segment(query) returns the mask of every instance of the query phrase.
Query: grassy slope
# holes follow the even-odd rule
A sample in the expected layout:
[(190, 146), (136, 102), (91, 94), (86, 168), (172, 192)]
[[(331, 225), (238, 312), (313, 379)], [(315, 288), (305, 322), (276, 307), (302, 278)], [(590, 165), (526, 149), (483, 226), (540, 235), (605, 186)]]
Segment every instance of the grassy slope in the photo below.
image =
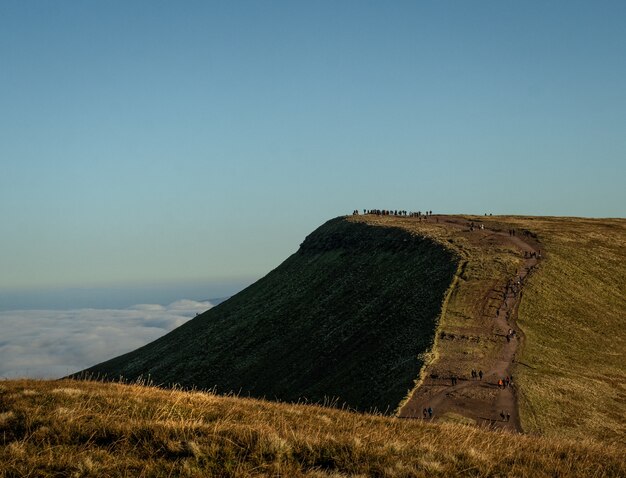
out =
[(503, 434), (452, 424), (439, 425), (421, 421), (360, 414), (313, 406), (284, 404), (141, 386), (68, 381), (0, 381), (0, 477), (19, 476), (49, 477), (54, 476), (188, 476), (193, 477), (300, 476), (321, 477), (370, 476), (389, 477), (508, 476), (525, 477), (624, 476), (623, 449), (582, 440), (550, 439), (539, 437)]
[(142, 375), (158, 383), (210, 388), (216, 385), (219, 392), (232, 390), (251, 396), (295, 400), (303, 397), (316, 402), (330, 396), (359, 409), (393, 410), (411, 387), (423, 363), (416, 356), (431, 346), (436, 320), (444, 294), (456, 269), (455, 259), (450, 252), (429, 240), (411, 235), (397, 228), (373, 227), (336, 218), (322, 226), (305, 240), (300, 250), (267, 276), (232, 298), (160, 339), (138, 350), (91, 368), (88, 372), (133, 380)]
[(626, 335), (626, 220), (559, 218), (516, 219), (539, 234), (548, 256), (539, 273), (534, 275), (528, 285), (519, 312), (519, 320), (527, 339), (520, 361), (526, 364), (517, 367), (518, 382), (522, 391), (521, 398), (522, 423), (526, 431), (555, 436), (591, 436), (605, 440), (626, 442)]

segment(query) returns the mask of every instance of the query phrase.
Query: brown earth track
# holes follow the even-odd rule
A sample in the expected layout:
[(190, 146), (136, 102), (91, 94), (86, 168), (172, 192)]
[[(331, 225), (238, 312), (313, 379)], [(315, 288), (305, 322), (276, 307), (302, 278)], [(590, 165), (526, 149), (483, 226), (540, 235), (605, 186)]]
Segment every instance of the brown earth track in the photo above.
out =
[[(510, 290), (507, 284), (501, 284), (482, 298), (475, 299), (482, 304), (482, 311), (495, 293), (500, 295), (501, 304), (493, 314), (492, 330), (484, 330), (480, 327), (473, 331), (479, 335), (492, 335), (500, 344), (498, 352), (487, 368), (483, 370), (483, 380), (457, 376), (457, 383), (452, 385), (451, 376), (443, 377), (431, 373), (432, 364), (426, 368), (423, 382), (413, 391), (411, 396), (398, 412), (399, 418), (423, 418), (423, 409), (433, 408), (432, 420), (448, 420), (463, 417), (471, 423), (492, 428), (521, 432), (517, 403), (516, 384), (512, 380), (512, 385), (503, 389), (498, 388), (498, 380), (507, 376), (511, 377), (516, 355), (524, 340), (523, 334), (517, 329), (516, 322), (517, 312), (523, 293), (523, 284), (529, 273), (533, 271), (539, 259), (531, 256), (531, 252), (540, 257), (539, 244), (529, 236), (524, 237), (486, 228), (475, 232), (478, 240), (515, 247), (521, 255), (527, 254), (518, 270), (515, 278), (510, 279), (514, 284), (519, 277), (519, 285)], [(467, 229), (468, 219), (459, 217), (446, 216), (434, 218), (450, 227)], [(517, 335), (509, 341), (506, 338), (509, 329), (515, 330)], [(510, 420), (501, 417), (501, 412), (510, 413)], [(464, 335), (466, 340), (472, 340), (472, 335)]]

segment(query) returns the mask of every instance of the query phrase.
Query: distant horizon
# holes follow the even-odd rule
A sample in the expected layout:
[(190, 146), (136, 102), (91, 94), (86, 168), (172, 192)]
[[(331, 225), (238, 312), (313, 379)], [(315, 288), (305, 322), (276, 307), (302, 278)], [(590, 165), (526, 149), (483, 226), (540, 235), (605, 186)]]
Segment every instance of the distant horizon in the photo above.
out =
[(213, 299), (220, 299), (234, 295), (258, 279), (252, 277), (248, 278), (217, 280), (205, 280), (152, 283), (130, 283), (114, 285), (110, 284), (83, 286), (42, 286), (18, 288), (0, 288), (0, 311), (29, 310), (63, 310), (87, 308), (102, 309), (112, 308), (117, 309), (145, 303), (166, 305), (176, 300), (185, 299), (200, 301), (209, 301)]
[(236, 294), (256, 280), (256, 278), (226, 280), (203, 280), (160, 283), (70, 287), (26, 288), (19, 291), (0, 290), (0, 328), (3, 332), (0, 338), (0, 378), (59, 378), (79, 371), (100, 362), (135, 349), (162, 336), (190, 319)]
[(3, 331), (0, 341), (0, 378), (59, 378), (79, 371), (100, 362), (135, 349), (160, 337), (216, 305), (207, 301), (180, 299), (167, 304), (143, 303), (125, 307), (5, 310), (0, 310), (0, 325)]

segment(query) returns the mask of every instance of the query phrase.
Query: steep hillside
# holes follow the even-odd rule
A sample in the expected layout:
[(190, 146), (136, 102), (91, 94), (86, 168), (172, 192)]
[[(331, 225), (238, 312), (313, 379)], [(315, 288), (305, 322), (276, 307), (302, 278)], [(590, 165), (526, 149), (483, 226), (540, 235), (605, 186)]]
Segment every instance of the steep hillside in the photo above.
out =
[(122, 375), (125, 379), (149, 378), (155, 383), (201, 388), (216, 387), (219, 392), (234, 391), (243, 395), (291, 401), (301, 399), (320, 401), (330, 398), (358, 409), (394, 410), (411, 387), (423, 363), (417, 356), (430, 347), (444, 294), (457, 268), (456, 255), (433, 240), (395, 228), (374, 226), (339, 218), (330, 221), (308, 236), (298, 251), (265, 277), (232, 298), (147, 346), (88, 369), (87, 374), (115, 379)]
[(471, 427), (353, 413), (308, 405), (293, 405), (140, 386), (71, 381), (0, 381), (0, 477), (48, 477), (69, 476), (94, 477), (139, 476), (224, 477), (280, 476), (289, 477), (439, 477), (462, 476), (487, 477), (625, 477), (624, 448), (595, 443), (589, 440), (569, 440), (489, 432)]

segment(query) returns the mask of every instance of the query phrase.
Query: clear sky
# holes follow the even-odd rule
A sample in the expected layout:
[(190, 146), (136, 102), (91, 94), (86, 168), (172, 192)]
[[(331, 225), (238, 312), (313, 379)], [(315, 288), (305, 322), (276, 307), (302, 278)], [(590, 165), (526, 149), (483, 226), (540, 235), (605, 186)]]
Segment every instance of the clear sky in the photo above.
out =
[(262, 276), (295, 251), (306, 235), (326, 220), (359, 208), (430, 209), (437, 212), (625, 217), (626, 208), (626, 1), (509, 1), (287, 1), (283, 2), (39, 1), (0, 1), (0, 290), (250, 278)]

